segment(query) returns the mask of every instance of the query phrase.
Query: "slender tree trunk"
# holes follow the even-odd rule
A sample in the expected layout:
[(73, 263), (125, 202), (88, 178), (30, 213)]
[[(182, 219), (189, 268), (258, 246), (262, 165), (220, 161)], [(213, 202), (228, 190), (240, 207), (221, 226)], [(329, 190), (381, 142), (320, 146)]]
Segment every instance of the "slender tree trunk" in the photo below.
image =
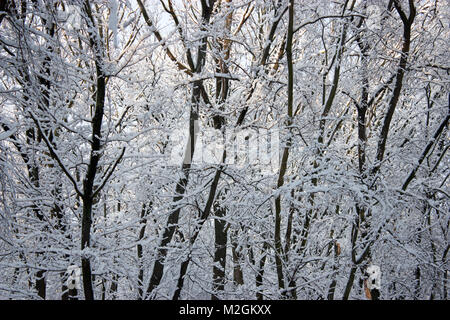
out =
[(238, 230), (233, 230), (230, 236), (231, 240), (232, 251), (233, 267), (233, 282), (236, 287), (244, 284), (243, 272), (241, 266), (242, 250), (243, 249), (239, 247), (238, 241), (237, 243)]
[[(52, 60), (51, 55), (53, 52), (53, 46), (50, 41), (47, 46), (47, 52), (42, 65), (42, 74), (38, 74), (38, 81), (40, 85), (40, 94), (38, 104), (38, 109), (43, 110), (50, 107), (50, 98), (51, 82), (50, 84), (51, 72), (50, 67)], [(36, 272), (36, 287), (38, 294), (42, 299), (46, 299), (46, 270), (40, 270)], [(55, 23), (44, 18), (40, 18), (44, 27), (46, 33), (50, 39), (53, 39), (55, 32)], [(31, 171), (31, 181), (36, 185), (34, 186), (39, 187), (39, 171), (37, 166), (34, 166)], [(44, 222), (44, 218), (40, 210), (36, 208), (36, 215), (40, 221)], [(53, 138), (53, 133), (51, 129), (46, 129), (45, 132), (51, 141)], [(38, 134), (37, 141), (41, 142), (41, 137)], [(47, 230), (43, 230), (44, 234)]]
[(143, 251), (143, 247), (141, 243), (138, 243), (144, 239), (147, 223), (147, 217), (152, 207), (152, 203), (149, 205), (143, 204), (141, 212), (140, 221), (140, 225), (141, 225), (139, 234), (138, 238), (137, 251), (137, 255), (139, 267), (138, 276), (138, 300), (144, 299), (144, 274)]
[(399, 99), (403, 84), (403, 78), (406, 70), (410, 47), (411, 39), (411, 29), (416, 13), (416, 11), (413, 0), (409, 0), (409, 18), (401, 7), (398, 0), (394, 0), (393, 3), (403, 23), (403, 42), (399, 65), (397, 69), (395, 83), (392, 95), (388, 105), (388, 109), (385, 116), (377, 147), (376, 160), (377, 161), (371, 171), (372, 177), (376, 174), (380, 168), (383, 160), (391, 121)]
[[(181, 209), (177, 203), (182, 199), (185, 192), (189, 176), (189, 171), (191, 164), (193, 158), (198, 130), (198, 108), (200, 103), (202, 91), (202, 80), (195, 80), (193, 84), (192, 101), (190, 116), (189, 131), (189, 138), (185, 156), (182, 167), (183, 176), (180, 180), (176, 187), (176, 192), (177, 196), (174, 199), (174, 207), (178, 207), (170, 213), (165, 229), (164, 229), (162, 239), (157, 252), (158, 252), (147, 291), (148, 297), (153, 293), (154, 289), (158, 287), (164, 273), (164, 262), (168, 252), (166, 248), (172, 239), (178, 222)], [(201, 73), (206, 61), (207, 37), (204, 37), (198, 49), (197, 60), (194, 72), (197, 74)], [(202, 31), (206, 31), (205, 27), (209, 22), (214, 4), (214, 0), (210, 0), (208, 4), (202, 1)]]
[[(220, 166), (216, 171), (216, 173), (211, 186), (207, 202), (203, 211), (198, 228), (194, 235), (191, 239), (194, 243), (202, 226), (206, 219), (209, 215), (213, 201), (215, 197), (215, 193), (217, 189), (217, 184), (219, 180), (222, 168)], [(281, 20), (282, 14), (279, 14), (273, 23), (269, 35), (267, 44), (265, 48), (259, 64), (260, 66), (264, 65), (269, 55), (270, 49), (270, 45), (272, 41), (275, 34), (276, 29), (280, 20)], [(173, 297), (175, 300), (179, 298), (184, 281), (184, 277), (187, 271), (187, 267), (190, 261), (190, 257), (182, 265), (180, 269), (180, 274), (179, 279), (177, 283), (177, 288)], [(246, 106), (239, 115), (235, 126), (236, 128), (242, 125), (243, 122), (248, 109)], [(248, 102), (254, 91), (254, 87), (249, 93), (246, 99)], [(225, 163), (226, 155), (226, 151), (224, 150), (221, 163)], [(281, 0), (278, 1), (277, 10), (281, 5)], [(210, 8), (212, 8), (213, 0), (210, 0)], [(198, 68), (198, 62), (197, 64), (197, 70)], [(204, 6), (201, 7), (205, 8)]]
[(336, 277), (336, 273), (338, 268), (337, 266), (338, 262), (337, 260), (338, 256), (340, 253), (340, 248), (338, 243), (334, 242), (332, 245), (334, 248), (334, 261), (332, 269), (333, 271), (332, 280), (330, 284), (327, 296), (327, 300), (334, 300), (334, 297), (336, 289), (337, 282)]
[[(226, 151), (224, 150), (220, 167), (216, 171), (213, 180), (211, 184), (209, 193), (207, 201), (204, 209), (201, 214), (198, 225), (193, 235), (190, 240), (190, 246), (193, 246), (200, 232), (205, 221), (209, 218), (211, 211), (215, 198), (220, 177), (221, 173), (223, 169), (223, 163), (225, 163), (226, 157)], [(177, 285), (174, 295), (172, 299), (177, 300), (179, 299), (184, 282), (184, 278), (186, 274), (191, 258), (190, 253), (188, 257), (182, 264), (180, 269), (180, 273), (178, 278)]]
[(90, 158), (86, 175), (83, 181), (83, 193), (82, 200), (83, 204), (81, 232), (81, 250), (84, 251), (81, 260), (84, 292), (86, 300), (94, 300), (94, 294), (92, 282), (92, 275), (89, 248), (90, 250), (90, 244), (94, 197), (94, 184), (96, 175), (98, 171), (98, 164), (100, 159), (101, 139), (101, 135), (102, 122), (104, 114), (104, 108), (106, 88), (106, 80), (103, 71), (103, 47), (100, 42), (101, 40), (96, 32), (96, 24), (91, 11), (91, 7), (89, 1), (85, 0), (84, 7), (87, 17), (87, 21), (90, 28), (89, 35), (90, 44), (94, 53), (95, 64), (96, 68), (96, 98), (94, 115), (92, 119), (92, 138)]
[[(289, 18), (288, 23), (288, 29), (286, 47), (286, 51), (288, 70), (288, 105), (286, 126), (288, 130), (288, 135), (286, 145), (283, 151), (277, 184), (277, 189), (280, 189), (284, 183), (284, 177), (287, 170), (289, 151), (291, 144), (291, 128), (293, 113), (293, 86), (294, 76), (292, 56), (293, 25), (294, 21), (294, 0), (290, 0), (289, 5), (288, 14)], [(275, 199), (275, 228), (274, 232), (276, 269), (277, 270), (278, 284), (283, 296), (286, 296), (283, 270), (283, 266), (285, 258), (285, 253), (283, 253), (281, 238), (281, 222), (282, 218), (281, 211), (281, 195), (278, 195)]]
[[(403, 42), (399, 65), (397, 69), (393, 92), (388, 104), (388, 109), (385, 116), (378, 141), (376, 155), (376, 163), (370, 171), (370, 179), (374, 179), (381, 166), (385, 154), (386, 144), (392, 118), (400, 97), (401, 91), (403, 84), (403, 79), (406, 68), (407, 61), (409, 53), (411, 37), (411, 29), (416, 13), (416, 11), (413, 0), (409, 0), (409, 16), (408, 18), (397, 0), (393, 0), (393, 4), (403, 23)], [(370, 244), (367, 245), (365, 250), (357, 260), (356, 255), (356, 248), (358, 237), (358, 229), (362, 228), (361, 239), (366, 240), (369, 226), (366, 221), (367, 215), (362, 207), (356, 204), (356, 220), (352, 228), (352, 258), (353, 264), (343, 297), (344, 301), (349, 298), (355, 277), (356, 270), (361, 263), (365, 262), (370, 255)]]
[(111, 300), (115, 300), (117, 299), (118, 281), (118, 275), (113, 273), (110, 287), (111, 299)]
[(226, 279), (225, 275), (227, 243), (227, 224), (225, 220), (221, 220), (226, 214), (226, 208), (218, 207), (215, 211), (215, 246), (214, 255), (213, 278), (213, 291), (215, 292), (212, 296), (212, 300), (219, 300), (217, 293), (223, 291), (225, 285)]
[[(361, 98), (359, 104), (357, 104), (358, 138), (358, 165), (360, 178), (364, 181), (367, 177), (366, 170), (366, 149), (367, 145), (366, 124), (366, 114), (369, 106), (368, 93), (369, 86), (368, 73), (369, 72), (368, 65), (368, 60), (369, 56), (368, 53), (369, 47), (364, 35), (364, 30), (357, 34), (356, 40), (361, 53), (361, 71), (362, 77)], [(367, 217), (368, 214), (361, 203), (357, 202), (355, 205), (357, 215), (355, 224), (361, 229), (361, 237), (364, 239), (370, 226)], [(356, 253), (355, 249), (357, 237), (354, 237), (352, 243), (352, 262), (356, 264)], [(364, 21), (362, 17), (357, 27), (360, 28)], [(364, 14), (366, 11), (366, 2), (363, 5)], [(360, 282), (360, 286), (363, 287), (363, 280), (361, 277)], [(368, 250), (368, 258), (370, 261), (370, 250)]]

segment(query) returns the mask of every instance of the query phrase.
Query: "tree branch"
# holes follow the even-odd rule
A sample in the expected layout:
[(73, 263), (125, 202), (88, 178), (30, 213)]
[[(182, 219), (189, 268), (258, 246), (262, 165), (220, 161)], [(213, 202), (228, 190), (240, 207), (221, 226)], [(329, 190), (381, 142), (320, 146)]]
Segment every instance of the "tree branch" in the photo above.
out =
[(43, 138), (46, 145), (52, 157), (58, 164), (64, 173), (66, 175), (73, 185), (76, 192), (80, 197), (83, 197), (83, 194), (78, 187), (78, 186), (75, 180), (69, 172), (67, 168), (65, 167), (60, 158), (57, 154), (48, 138), (43, 131), (39, 121), (34, 115), (31, 111), (29, 113), (31, 117), (35, 123), (40, 134)]
[(124, 147), (120, 155), (116, 160), (114, 164), (110, 170), (106, 175), (105, 178), (98, 188), (93, 192), (93, 197), (95, 197), (103, 188), (109, 179), (119, 163), (123, 157), (126, 149), (126, 147)]

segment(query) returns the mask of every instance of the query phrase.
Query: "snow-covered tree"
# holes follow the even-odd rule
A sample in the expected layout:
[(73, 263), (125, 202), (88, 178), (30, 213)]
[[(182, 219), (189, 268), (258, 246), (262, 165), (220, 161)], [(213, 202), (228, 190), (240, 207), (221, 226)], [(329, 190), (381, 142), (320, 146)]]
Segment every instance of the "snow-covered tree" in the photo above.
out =
[(449, 204), (448, 125), (450, 113), (448, 8), (440, 1), (410, 0), (341, 0), (337, 1), (285, 0), (169, 0), (103, 1), (99, 0), (49, 1), (7, 0), (0, 4), (0, 298), (8, 299), (448, 299)]

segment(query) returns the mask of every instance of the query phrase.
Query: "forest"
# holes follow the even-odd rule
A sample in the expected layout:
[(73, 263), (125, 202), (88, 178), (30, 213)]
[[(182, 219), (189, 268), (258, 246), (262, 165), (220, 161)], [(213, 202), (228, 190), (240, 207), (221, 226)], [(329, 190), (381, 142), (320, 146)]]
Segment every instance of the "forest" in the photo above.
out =
[(0, 0), (0, 227), (0, 300), (447, 300), (449, 296), (450, 160), (449, 156), (450, 80), (450, 6), (443, 0)]

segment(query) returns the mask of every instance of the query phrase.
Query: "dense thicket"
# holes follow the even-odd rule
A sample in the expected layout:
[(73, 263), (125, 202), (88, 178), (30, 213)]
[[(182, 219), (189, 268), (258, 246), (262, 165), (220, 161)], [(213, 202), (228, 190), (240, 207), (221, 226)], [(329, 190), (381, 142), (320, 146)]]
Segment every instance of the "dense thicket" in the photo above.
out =
[[(0, 249), (0, 299), (376, 299), (367, 272), (369, 266), (381, 267), (380, 299), (448, 299), (449, 203), (449, 131), (450, 102), (449, 85), (449, 10), (444, 0), (349, 0), (327, 1), (293, 0), (111, 0), (44, 1), (40, 0), (1, 0), (0, 5)], [(80, 281), (68, 271), (80, 268)]]

